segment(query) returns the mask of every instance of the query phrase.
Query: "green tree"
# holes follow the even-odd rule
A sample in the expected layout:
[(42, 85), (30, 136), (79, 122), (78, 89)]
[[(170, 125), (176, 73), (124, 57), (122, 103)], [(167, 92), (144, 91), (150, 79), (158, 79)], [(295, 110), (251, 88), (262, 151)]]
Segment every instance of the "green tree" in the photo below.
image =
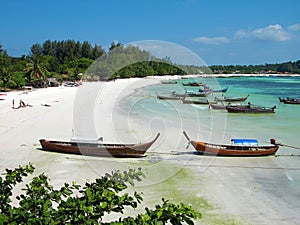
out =
[[(194, 224), (193, 219), (201, 218), (201, 214), (195, 211), (190, 207), (182, 203), (178, 205), (173, 204), (166, 200), (162, 199), (163, 205), (156, 205), (154, 209), (145, 208), (145, 213), (139, 214), (135, 217), (127, 217), (123, 216), (125, 207), (137, 208), (138, 204), (143, 200), (141, 195), (136, 192), (131, 194), (124, 192), (128, 188), (128, 184), (133, 185), (135, 181), (140, 181), (145, 176), (140, 169), (136, 170), (130, 169), (124, 172), (116, 171), (101, 177), (90, 183), (87, 182), (84, 187), (75, 183), (69, 184), (65, 183), (60, 189), (55, 189), (49, 182), (48, 177), (44, 174), (36, 175), (22, 190), (26, 193), (16, 196), (17, 207), (11, 205), (14, 187), (18, 184), (23, 182), (23, 178), (34, 172), (34, 166), (30, 164), (23, 167), (20, 166), (14, 170), (6, 169), (5, 178), (0, 177), (0, 224), (121, 224), (135, 225), (146, 224), (170, 224), (179, 225), (185, 223), (192, 225)], [(113, 212), (121, 214), (119, 218), (111, 222), (103, 222), (103, 217), (107, 214)]]
[(1, 68), (0, 69), (0, 79), (2, 82), (2, 86), (4, 89), (4, 91), (6, 91), (8, 86), (8, 83), (12, 81), (12, 75), (13, 75), (9, 69), (9, 67), (3, 67)]
[(41, 61), (42, 60), (42, 56), (40, 55), (36, 55), (32, 58), (28, 58), (28, 62), (29, 61), (26, 65), (25, 71), (27, 75), (27, 80), (30, 84), (33, 81), (38, 81), (36, 80), (42, 81), (46, 81), (48, 71)]

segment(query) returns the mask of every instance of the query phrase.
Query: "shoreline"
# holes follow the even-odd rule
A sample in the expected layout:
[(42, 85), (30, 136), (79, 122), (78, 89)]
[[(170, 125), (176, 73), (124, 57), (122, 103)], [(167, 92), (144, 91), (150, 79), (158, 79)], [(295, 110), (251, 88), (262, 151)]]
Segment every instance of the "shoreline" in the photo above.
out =
[[(205, 218), (195, 222), (195, 224), (213, 224), (208, 218), (212, 215), (224, 220), (232, 219), (245, 224), (257, 224), (278, 223), (295, 224), (300, 218), (296, 211), (297, 204), (294, 209), (287, 205), (287, 201), (282, 196), (287, 184), (283, 183), (281, 179), (286, 176), (287, 167), (280, 166), (281, 157), (246, 158), (216, 157), (202, 156), (182, 153), (187, 142), (178, 131), (168, 126), (167, 132), (170, 139), (168, 140), (166, 134), (162, 134), (158, 141), (149, 150), (146, 158), (138, 159), (120, 159), (69, 155), (40, 151), (39, 138), (67, 140), (73, 136), (74, 123), (78, 119), (74, 118), (74, 105), (78, 99), (78, 90), (83, 87), (57, 87), (55, 88), (40, 89), (26, 94), (16, 93), (0, 104), (0, 114), (4, 119), (0, 123), (0, 145), (2, 146), (0, 160), (2, 168), (12, 168), (32, 162), (36, 169), (35, 175), (44, 172), (51, 180), (51, 185), (60, 186), (66, 182), (86, 183), (115, 169), (124, 170), (128, 168), (135, 168), (142, 167), (146, 174), (145, 181), (136, 184), (133, 189), (139, 192), (144, 192), (142, 205), (138, 209), (142, 210), (143, 206), (153, 207), (160, 202), (162, 197), (175, 201), (182, 201), (188, 204), (196, 204), (197, 210), (204, 213)], [(120, 109), (119, 102), (139, 88), (157, 83), (162, 79), (169, 79), (169, 76), (156, 76), (152, 78), (139, 78), (121, 79), (114, 82), (92, 83), (100, 88), (94, 92), (94, 99), (91, 103), (94, 110), (93, 115), (97, 120), (96, 134), (104, 136), (104, 142), (129, 142), (151, 138), (155, 135), (151, 131), (161, 124), (155, 124), (146, 130), (139, 129), (143, 125), (136, 122), (143, 122), (143, 118), (139, 118), (130, 125), (127, 113)], [(11, 99), (20, 97), (33, 106), (17, 109), (11, 109)], [(202, 199), (206, 199), (214, 208), (206, 209), (197, 204)], [(173, 144), (175, 135), (182, 138)], [(53, 106), (51, 107), (42, 106), (43, 102)], [(195, 152), (191, 147), (186, 153)], [(266, 186), (264, 179), (268, 181), (270, 186)], [(274, 191), (272, 187), (278, 191), (273, 194), (270, 190)], [(79, 129), (74, 130), (80, 133)], [(294, 168), (296, 173), (298, 168)], [(134, 214), (140, 212), (136, 210)], [(175, 150), (177, 154), (173, 154)]]

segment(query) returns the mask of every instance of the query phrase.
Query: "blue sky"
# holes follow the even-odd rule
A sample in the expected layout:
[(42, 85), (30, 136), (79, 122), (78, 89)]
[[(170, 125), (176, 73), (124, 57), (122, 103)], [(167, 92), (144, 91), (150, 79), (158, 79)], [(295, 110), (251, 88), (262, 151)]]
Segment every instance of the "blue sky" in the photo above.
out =
[(114, 40), (124, 44), (137, 41), (148, 40), (160, 40), (174, 43), (189, 49), (197, 54), (209, 65), (221, 64), (226, 65), (232, 64), (251, 65), (270, 63), (279, 63), (289, 61), (295, 61), (300, 59), (300, 0), (294, 0), (198, 0), (154, 0), (150, 1), (126, 0), (80, 0), (54, 0), (50, 1), (26, 0), (2, 0), (0, 4), (1, 11), (0, 16), (0, 42), (10, 55), (18, 56), (29, 53), (30, 47), (35, 43), (42, 43), (46, 40), (65, 40), (69, 39), (81, 41), (87, 40), (92, 44), (97, 44), (107, 48)]

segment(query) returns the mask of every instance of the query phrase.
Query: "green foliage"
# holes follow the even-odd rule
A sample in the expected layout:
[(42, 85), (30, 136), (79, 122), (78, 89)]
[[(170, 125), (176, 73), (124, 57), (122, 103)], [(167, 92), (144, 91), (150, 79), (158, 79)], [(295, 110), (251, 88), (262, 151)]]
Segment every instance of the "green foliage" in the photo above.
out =
[(184, 65), (173, 64), (169, 57), (161, 59), (156, 58), (146, 51), (140, 49), (136, 46), (124, 46), (119, 43), (112, 42), (107, 53), (101, 45), (92, 45), (87, 41), (81, 42), (72, 40), (54, 41), (48, 40), (41, 44), (36, 43), (31, 46), (29, 55), (23, 55), (20, 57), (13, 57), (8, 55), (6, 50), (0, 45), (0, 86), (4, 88), (18, 88), (25, 83), (39, 87), (44, 87), (45, 79), (51, 77), (55, 77), (59, 80), (63, 79), (56, 74), (67, 74), (69, 78), (75, 80), (79, 78), (78, 74), (82, 73), (86, 74), (82, 77), (86, 80), (109, 80), (119, 78), (142, 77), (156, 75), (211, 74), (211, 73), (220, 74), (238, 73), (243, 74), (272, 73), (285, 73), (300, 74), (300, 60), (293, 62), (288, 62), (277, 64), (253, 65), (229, 65), (225, 66), (221, 65), (206, 66)]
[(135, 181), (141, 181), (144, 175), (140, 169), (136, 170), (130, 169), (124, 172), (116, 171), (108, 173), (92, 182), (87, 182), (84, 187), (75, 183), (69, 184), (65, 183), (60, 189), (56, 189), (49, 184), (49, 180), (44, 173), (34, 177), (22, 190), (26, 193), (15, 196), (19, 206), (12, 206), (13, 188), (18, 184), (23, 182), (23, 177), (33, 173), (35, 168), (30, 164), (24, 167), (20, 167), (13, 170), (6, 169), (5, 178), (0, 177), (0, 224), (138, 224), (181, 224), (185, 223), (190, 224), (194, 224), (193, 219), (201, 218), (201, 214), (195, 211), (190, 207), (182, 203), (178, 205), (173, 204), (168, 201), (163, 199), (162, 206), (156, 204), (155, 209), (146, 208), (144, 214), (138, 214), (135, 218), (131, 217), (121, 217), (115, 221), (103, 223), (102, 218), (107, 214), (113, 212), (123, 214), (125, 207), (137, 208), (138, 205), (143, 199), (139, 193), (135, 192), (131, 195), (124, 191), (128, 188), (128, 184), (133, 186)]
[(277, 64), (254, 65), (226, 65), (228, 66), (216, 65), (210, 66), (210, 69), (214, 72), (212, 73), (221, 74), (230, 74), (235, 73), (244, 74), (248, 74), (269, 73), (273, 74), (280, 73), (284, 73), (299, 74), (300, 72), (300, 60), (299, 60), (295, 62), (288, 62)]

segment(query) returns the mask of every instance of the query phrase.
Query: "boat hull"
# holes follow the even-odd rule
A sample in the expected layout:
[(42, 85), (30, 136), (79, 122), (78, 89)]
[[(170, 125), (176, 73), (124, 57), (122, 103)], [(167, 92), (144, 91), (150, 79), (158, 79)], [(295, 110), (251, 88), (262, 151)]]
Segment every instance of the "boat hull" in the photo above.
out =
[(42, 139), (39, 140), (43, 150), (48, 151), (70, 154), (84, 155), (91, 156), (112, 157), (125, 158), (123, 157), (130, 158), (134, 158), (143, 157), (145, 153), (157, 139), (160, 134), (158, 133), (156, 137), (151, 141), (146, 143), (138, 144), (114, 144), (92, 143), (86, 143), (55, 141), (48, 140)]
[(257, 145), (240, 145), (234, 144), (230, 145), (222, 144), (214, 144), (198, 141), (191, 140), (188, 136), (185, 131), (183, 133), (186, 138), (200, 155), (205, 155), (229, 156), (244, 157), (250, 157), (263, 156), (274, 155), (277, 151), (279, 148), (279, 144), (276, 144), (276, 141), (273, 139), (271, 139), (271, 143), (272, 145), (261, 146)]
[(275, 109), (276, 107), (269, 108), (263, 107), (257, 107), (239, 106), (227, 106), (226, 109), (229, 113), (251, 113), (255, 114), (266, 113), (275, 113)]
[(278, 145), (270, 146), (254, 146), (232, 145), (216, 145), (203, 142), (191, 141), (191, 143), (196, 150), (201, 154), (208, 154), (222, 156), (243, 156), (247, 157), (252, 156), (263, 156), (274, 155), (277, 151), (279, 147)]

